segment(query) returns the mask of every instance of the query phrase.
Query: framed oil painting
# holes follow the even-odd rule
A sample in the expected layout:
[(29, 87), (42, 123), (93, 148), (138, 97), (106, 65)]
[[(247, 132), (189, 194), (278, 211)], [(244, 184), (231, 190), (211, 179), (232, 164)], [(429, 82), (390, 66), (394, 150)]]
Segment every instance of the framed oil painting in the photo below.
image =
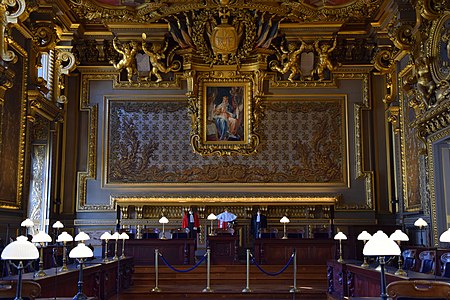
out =
[(212, 142), (223, 142), (227, 143), (234, 142), (242, 143), (245, 139), (247, 126), (244, 125), (248, 120), (246, 113), (246, 104), (249, 100), (245, 98), (247, 94), (246, 92), (247, 86), (242, 84), (224, 86), (220, 85), (205, 85), (205, 98), (206, 118), (204, 118), (204, 129), (204, 139), (207, 143)]
[(256, 148), (259, 143), (259, 137), (255, 131), (258, 127), (257, 123), (258, 107), (257, 103), (261, 102), (253, 95), (254, 83), (253, 76), (250, 74), (233, 77), (227, 77), (217, 78), (206, 76), (200, 76), (198, 79), (198, 97), (196, 98), (199, 110), (192, 109), (196, 105), (191, 103), (191, 111), (198, 112), (198, 116), (194, 116), (193, 133), (191, 137), (191, 142), (195, 151), (203, 155), (216, 154), (222, 155), (241, 154), (247, 155), (255, 152)]

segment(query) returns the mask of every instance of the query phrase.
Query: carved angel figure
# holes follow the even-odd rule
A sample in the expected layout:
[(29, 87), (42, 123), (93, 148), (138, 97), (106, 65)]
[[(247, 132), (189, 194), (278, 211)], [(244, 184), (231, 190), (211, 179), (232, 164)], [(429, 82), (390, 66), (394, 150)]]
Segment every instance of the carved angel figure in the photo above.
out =
[(429, 58), (425, 56), (421, 56), (417, 58), (415, 64), (417, 80), (417, 88), (418, 92), (422, 95), (423, 100), (427, 106), (432, 105), (432, 99), (435, 99), (433, 94), (436, 88), (436, 85), (432, 78), (429, 65), (430, 63)]
[(130, 43), (121, 45), (118, 42), (118, 38), (114, 36), (113, 42), (113, 46), (116, 51), (122, 55), (122, 57), (120, 61), (116, 63), (112, 60), (111, 62), (116, 70), (120, 70), (125, 69), (127, 70), (127, 77), (129, 82), (132, 82), (132, 78), (135, 73), (137, 73), (136, 60), (136, 54), (138, 53), (139, 49), (138, 43), (135, 41), (131, 41)]
[(285, 75), (289, 70), (291, 73), (288, 78), (289, 81), (293, 82), (295, 77), (299, 75), (303, 77), (300, 66), (300, 60), (299, 56), (305, 48), (305, 43), (301, 40), (301, 45), (297, 50), (296, 47), (297, 45), (294, 43), (288, 43), (288, 49), (285, 49), (283, 43), (280, 48), (281, 52), (283, 53), (280, 61), (285, 63), (282, 68), (277, 64), (272, 64), (271, 67), (272, 70), (275, 70)]
[(164, 52), (168, 49), (168, 42), (166, 39), (163, 47), (161, 43), (152, 42), (151, 48), (147, 47), (146, 38), (146, 34), (142, 32), (142, 48), (145, 53), (149, 56), (149, 60), (151, 65), (151, 69), (147, 79), (151, 79), (151, 75), (153, 75), (157, 78), (156, 82), (160, 82), (163, 80), (159, 72), (166, 73), (171, 72), (171, 67), (167, 67), (164, 62), (165, 56)]
[(319, 56), (319, 59), (316, 67), (316, 71), (318, 75), (320, 81), (325, 80), (324, 71), (327, 68), (330, 72), (333, 71), (334, 67), (329, 58), (330, 53), (335, 49), (337, 41), (335, 38), (333, 44), (331, 47), (328, 43), (324, 43), (320, 44), (319, 40), (315, 41), (314, 46)]

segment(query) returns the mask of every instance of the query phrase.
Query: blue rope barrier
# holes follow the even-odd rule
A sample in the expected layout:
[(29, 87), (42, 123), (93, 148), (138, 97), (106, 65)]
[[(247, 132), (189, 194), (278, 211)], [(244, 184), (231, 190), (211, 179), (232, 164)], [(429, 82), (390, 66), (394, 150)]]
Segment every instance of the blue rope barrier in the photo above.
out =
[(165, 264), (168, 267), (172, 270), (176, 272), (182, 273), (186, 273), (191, 271), (198, 267), (206, 258), (206, 254), (193, 266), (188, 269), (184, 270), (177, 269), (175, 268), (168, 262), (167, 261), (161, 253), (159, 253), (160, 256), (162, 260)]
[(290, 258), (286, 265), (279, 271), (274, 273), (268, 272), (263, 269), (262, 268), (256, 261), (252, 254), (252, 262), (261, 272), (266, 274), (267, 275), (272, 276), (276, 276), (284, 272), (288, 267), (291, 263), (293, 259), (294, 255), (294, 253), (293, 253)]

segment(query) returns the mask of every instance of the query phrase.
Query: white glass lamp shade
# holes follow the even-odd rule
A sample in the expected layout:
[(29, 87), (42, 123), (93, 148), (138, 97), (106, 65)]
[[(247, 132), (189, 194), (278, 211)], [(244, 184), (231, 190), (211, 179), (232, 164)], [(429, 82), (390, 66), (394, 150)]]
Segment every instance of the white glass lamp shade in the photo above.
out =
[(217, 218), (215, 214), (212, 213), (208, 215), (207, 220), (216, 220), (216, 218)]
[(115, 233), (111, 235), (111, 239), (113, 239), (118, 240), (120, 236), (121, 235), (117, 232), (115, 232)]
[(82, 231), (80, 232), (75, 236), (74, 240), (77, 241), (82, 242), (87, 240), (91, 240), (90, 239), (89, 235)]
[(364, 230), (365, 231), (363, 231), (358, 235), (357, 240), (368, 241), (372, 236), (371, 234)]
[(428, 224), (424, 219), (421, 218), (417, 219), (414, 223), (414, 225), (421, 228), (424, 227), (428, 226)]
[(120, 238), (118, 239), (125, 240), (129, 239), (129, 235), (125, 232), (122, 232), (119, 237)]
[(347, 236), (342, 232), (338, 232), (334, 237), (335, 240), (347, 240)]
[(93, 251), (83, 243), (80, 243), (70, 251), (69, 256), (70, 258), (74, 258), (79, 259), (92, 257), (93, 255)]
[(450, 229), (448, 229), (448, 230), (442, 233), (439, 239), (441, 243), (442, 242), (450, 242)]
[(390, 239), (394, 240), (395, 241), (409, 241), (409, 238), (406, 233), (403, 232), (399, 229), (398, 228), (395, 232), (390, 235)]
[(280, 219), (280, 223), (288, 223), (291, 221), (285, 216), (284, 216)]
[(363, 249), (363, 254), (366, 256), (399, 256), (401, 252), (400, 248), (396, 242), (388, 237), (383, 231), (379, 230), (372, 237), (365, 245)]
[(169, 222), (169, 220), (165, 217), (164, 216), (159, 219), (159, 223), (164, 224), (170, 223)]
[(30, 219), (29, 218), (25, 219), (25, 220), (21, 222), (21, 227), (32, 227), (34, 226), (34, 222)]
[(58, 236), (57, 241), (58, 242), (70, 242), (74, 240), (72, 236), (65, 231), (63, 232)]
[(33, 236), (32, 241), (34, 243), (39, 243), (52, 242), (52, 237), (43, 231), (39, 231), (38, 233)]
[(4, 260), (33, 260), (39, 258), (39, 252), (37, 248), (33, 243), (29, 242), (25, 236), (19, 236), (15, 241), (7, 245), (4, 249), (1, 254), (1, 258)]
[(64, 228), (64, 225), (61, 223), (63, 222), (57, 221), (52, 225), (52, 228), (59, 229)]
[(108, 232), (104, 232), (100, 237), (101, 240), (108, 240), (112, 239), (112, 235)]

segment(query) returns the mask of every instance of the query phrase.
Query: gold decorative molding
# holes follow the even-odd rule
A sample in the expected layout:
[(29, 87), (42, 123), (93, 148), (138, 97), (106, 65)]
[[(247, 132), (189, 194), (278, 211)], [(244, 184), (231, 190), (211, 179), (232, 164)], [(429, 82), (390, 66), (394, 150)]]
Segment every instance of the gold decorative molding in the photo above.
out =
[(434, 145), (438, 142), (447, 138), (450, 136), (450, 127), (448, 127), (436, 133), (429, 136), (427, 141), (428, 165), (427, 163), (428, 170), (427, 170), (429, 186), (430, 206), (430, 210), (432, 223), (431, 232), (432, 236), (435, 246), (438, 246), (439, 239), (439, 235), (437, 217), (437, 205), (435, 180), (435, 167), (434, 169), (435, 161), (435, 149)]
[[(16, 120), (19, 127), (19, 136), (16, 138), (20, 141), (17, 150), (18, 160), (16, 184), (16, 198), (14, 203), (0, 199), (0, 208), (16, 210), (20, 209), (22, 206), (22, 201), (24, 185), (25, 171), (26, 132), (27, 114), (27, 99), (26, 88), (28, 80), (28, 52), (16, 42), (11, 40), (9, 44), (20, 56), (23, 59), (22, 64), (22, 78), (21, 85), (17, 87), (21, 92), (21, 98), (14, 101), (20, 101), (20, 119)], [(3, 113), (3, 102), (0, 102), (0, 113)], [(18, 61), (20, 59), (16, 56), (15, 56)], [(0, 119), (3, 120), (3, 114)], [(4, 146), (1, 143), (0, 146)]]
[(6, 62), (15, 62), (16, 54), (12, 51), (8, 49), (8, 43), (9, 39), (6, 34), (8, 24), (12, 24), (17, 23), (19, 16), (25, 11), (26, 5), (25, 0), (1, 0), (0, 5), (0, 59)]

